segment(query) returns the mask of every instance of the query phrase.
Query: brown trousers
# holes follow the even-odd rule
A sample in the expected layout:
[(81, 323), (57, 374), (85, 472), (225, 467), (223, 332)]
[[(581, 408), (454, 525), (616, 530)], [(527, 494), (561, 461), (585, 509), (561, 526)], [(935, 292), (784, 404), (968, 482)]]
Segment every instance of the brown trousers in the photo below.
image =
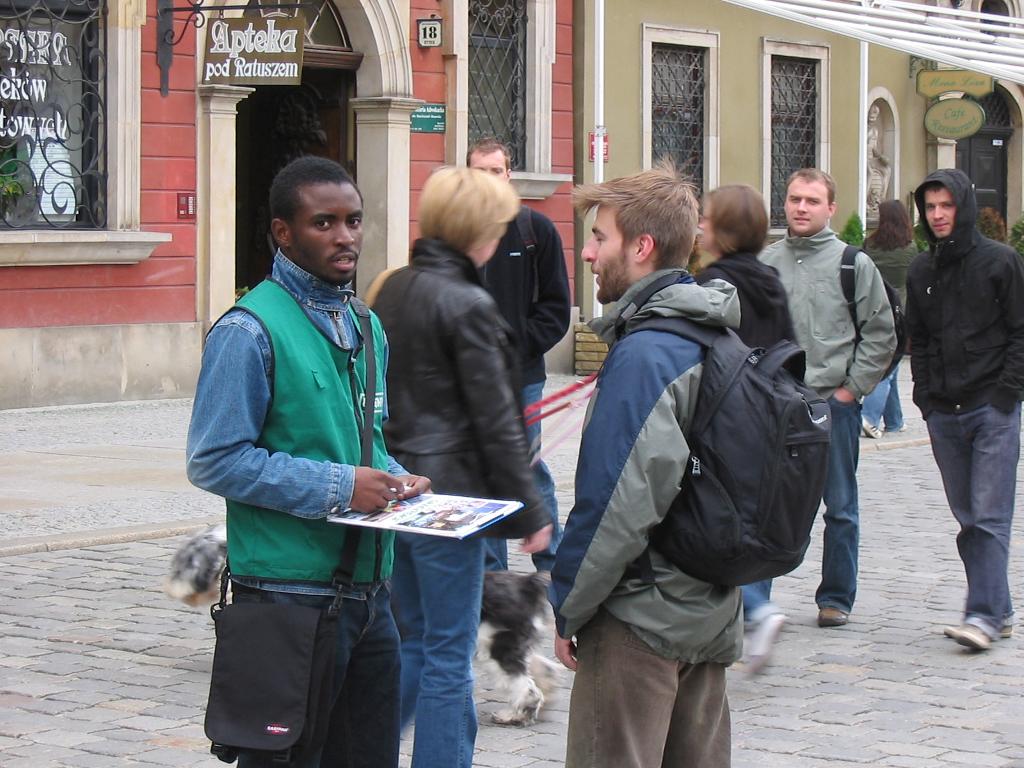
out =
[(691, 665), (659, 656), (626, 625), (602, 609), (577, 636), (577, 669), (570, 701), (566, 768), (729, 768), (731, 761), (730, 715), (726, 693), (725, 665), (710, 663)]

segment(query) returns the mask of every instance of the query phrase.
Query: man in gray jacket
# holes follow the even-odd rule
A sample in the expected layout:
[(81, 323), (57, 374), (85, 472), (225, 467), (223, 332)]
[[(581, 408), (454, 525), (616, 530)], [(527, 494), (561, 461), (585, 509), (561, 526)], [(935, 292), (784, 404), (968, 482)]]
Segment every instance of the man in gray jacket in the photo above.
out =
[[(698, 211), (691, 186), (669, 167), (659, 167), (636, 175), (575, 189), (573, 201), (580, 215), (597, 208), (592, 234), (581, 252), (598, 280), (598, 300), (611, 306), (590, 326), (613, 346), (602, 369), (584, 429), (576, 475), (576, 497), (552, 571), (551, 599), (556, 613), (557, 657), (576, 674), (570, 703), (566, 768), (727, 768), (730, 763), (730, 724), (724, 669), (738, 657), (742, 640), (740, 589), (705, 583), (680, 571), (648, 545), (650, 532), (665, 516), (678, 492), (688, 455), (685, 434), (691, 422), (703, 367), (703, 347), (669, 332), (649, 330), (623, 335), (636, 323), (653, 316), (684, 317), (709, 326), (739, 326), (739, 303), (734, 287), (718, 280), (699, 287), (683, 268), (694, 241)], [(639, 297), (662, 278), (667, 283), (644, 301)], [(647, 550), (651, 569), (645, 573), (637, 561)]]
[(842, 292), (840, 273), (844, 244), (828, 226), (836, 209), (834, 180), (825, 172), (812, 168), (795, 171), (788, 181), (785, 208), (788, 236), (765, 249), (760, 259), (777, 270), (788, 295), (797, 343), (807, 352), (805, 382), (828, 401), (833, 419), (828, 472), (824, 492), (825, 528), (821, 582), (816, 593), (819, 628), (846, 625), (856, 597), (859, 537), (858, 487), (856, 477), (861, 426), (860, 401), (881, 380), (896, 348), (894, 321), (881, 276), (871, 259), (861, 251), (855, 259), (855, 302), (859, 335)]

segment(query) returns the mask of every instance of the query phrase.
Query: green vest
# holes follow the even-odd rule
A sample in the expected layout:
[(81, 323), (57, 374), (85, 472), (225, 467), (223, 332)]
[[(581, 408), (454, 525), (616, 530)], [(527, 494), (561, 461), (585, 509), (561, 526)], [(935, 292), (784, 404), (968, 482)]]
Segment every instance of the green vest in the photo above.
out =
[[(278, 284), (266, 279), (237, 304), (257, 317), (268, 331), (273, 355), (272, 402), (256, 445), (268, 451), (316, 461), (359, 466), (361, 457), (360, 439), (366, 371), (364, 347), (354, 356), (333, 344), (313, 324), (295, 299)], [(319, 519), (308, 519), (228, 499), (227, 504), (228, 557), (232, 574), (275, 580), (330, 582), (341, 556), (346, 535), (361, 530)], [(373, 582), (378, 559), (381, 579), (391, 576), (394, 533), (362, 530), (354, 576), (355, 582)], [(377, 372), (374, 426), (373, 467), (387, 471), (388, 463), (382, 430), (385, 366), (385, 337), (377, 316), (371, 316)], [(359, 327), (354, 309), (347, 308)]]

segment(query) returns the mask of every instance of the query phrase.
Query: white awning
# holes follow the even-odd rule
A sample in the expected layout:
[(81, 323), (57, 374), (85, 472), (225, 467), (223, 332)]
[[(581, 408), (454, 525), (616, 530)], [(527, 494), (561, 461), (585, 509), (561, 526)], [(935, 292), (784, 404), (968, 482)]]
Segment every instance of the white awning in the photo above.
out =
[(770, 0), (724, 0), (732, 4), (946, 64), (1024, 85), (1024, 19), (921, 4), (901, 0)]

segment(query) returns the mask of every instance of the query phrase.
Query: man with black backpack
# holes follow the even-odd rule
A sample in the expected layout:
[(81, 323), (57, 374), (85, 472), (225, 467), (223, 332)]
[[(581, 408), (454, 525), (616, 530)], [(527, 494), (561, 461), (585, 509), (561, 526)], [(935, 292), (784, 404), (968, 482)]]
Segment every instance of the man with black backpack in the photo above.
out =
[[(881, 276), (869, 256), (857, 251), (851, 264), (843, 265), (845, 245), (828, 225), (836, 209), (834, 180), (826, 173), (813, 167), (795, 171), (788, 180), (785, 207), (788, 236), (767, 247), (759, 258), (777, 270), (787, 293), (798, 345), (807, 353), (805, 383), (828, 401), (833, 423), (828, 468), (824, 489), (825, 527), (821, 582), (816, 593), (818, 627), (836, 627), (846, 625), (856, 597), (859, 539), (859, 514), (857, 477), (861, 424), (860, 400), (874, 389), (886, 372), (897, 346), (893, 314)], [(844, 295), (844, 271), (853, 276), (853, 302), (849, 305)]]
[[(523, 204), (516, 219), (510, 223), (492, 258), (480, 271), (484, 286), (494, 298), (501, 314), (512, 330), (518, 351), (522, 406), (528, 407), (541, 400), (546, 376), (544, 355), (562, 339), (568, 329), (570, 318), (569, 284), (562, 243), (554, 222), (539, 212)], [(561, 533), (553, 477), (543, 460), (537, 458), (534, 464), (534, 480), (551, 516), (553, 528), (548, 548), (531, 555), (538, 572), (551, 571)], [(466, 164), (511, 182), (511, 160), (509, 148), (497, 139), (490, 136), (474, 142), (467, 151)], [(487, 569), (494, 570), (507, 568), (507, 551), (505, 539), (494, 538), (487, 541)], [(527, 425), (527, 437), (533, 453), (540, 451), (541, 423)]]
[(734, 287), (718, 280), (698, 287), (684, 269), (697, 226), (697, 204), (692, 187), (671, 166), (661, 165), (633, 176), (576, 188), (573, 197), (577, 213), (584, 215), (596, 208), (596, 218), (582, 254), (598, 280), (598, 300), (611, 306), (590, 326), (613, 346), (602, 369), (582, 438), (576, 478), (576, 498), (556, 557), (550, 593), (556, 616), (556, 654), (566, 667), (576, 671), (569, 714), (566, 768), (621, 767), (725, 768), (730, 765), (730, 723), (724, 669), (740, 656), (743, 630), (739, 589), (690, 576), (651, 545), (651, 531), (667, 518), (691, 463), (685, 435), (693, 422), (705, 358), (705, 346), (669, 330), (630, 330), (649, 319), (685, 318), (710, 331), (739, 325), (739, 304)]

